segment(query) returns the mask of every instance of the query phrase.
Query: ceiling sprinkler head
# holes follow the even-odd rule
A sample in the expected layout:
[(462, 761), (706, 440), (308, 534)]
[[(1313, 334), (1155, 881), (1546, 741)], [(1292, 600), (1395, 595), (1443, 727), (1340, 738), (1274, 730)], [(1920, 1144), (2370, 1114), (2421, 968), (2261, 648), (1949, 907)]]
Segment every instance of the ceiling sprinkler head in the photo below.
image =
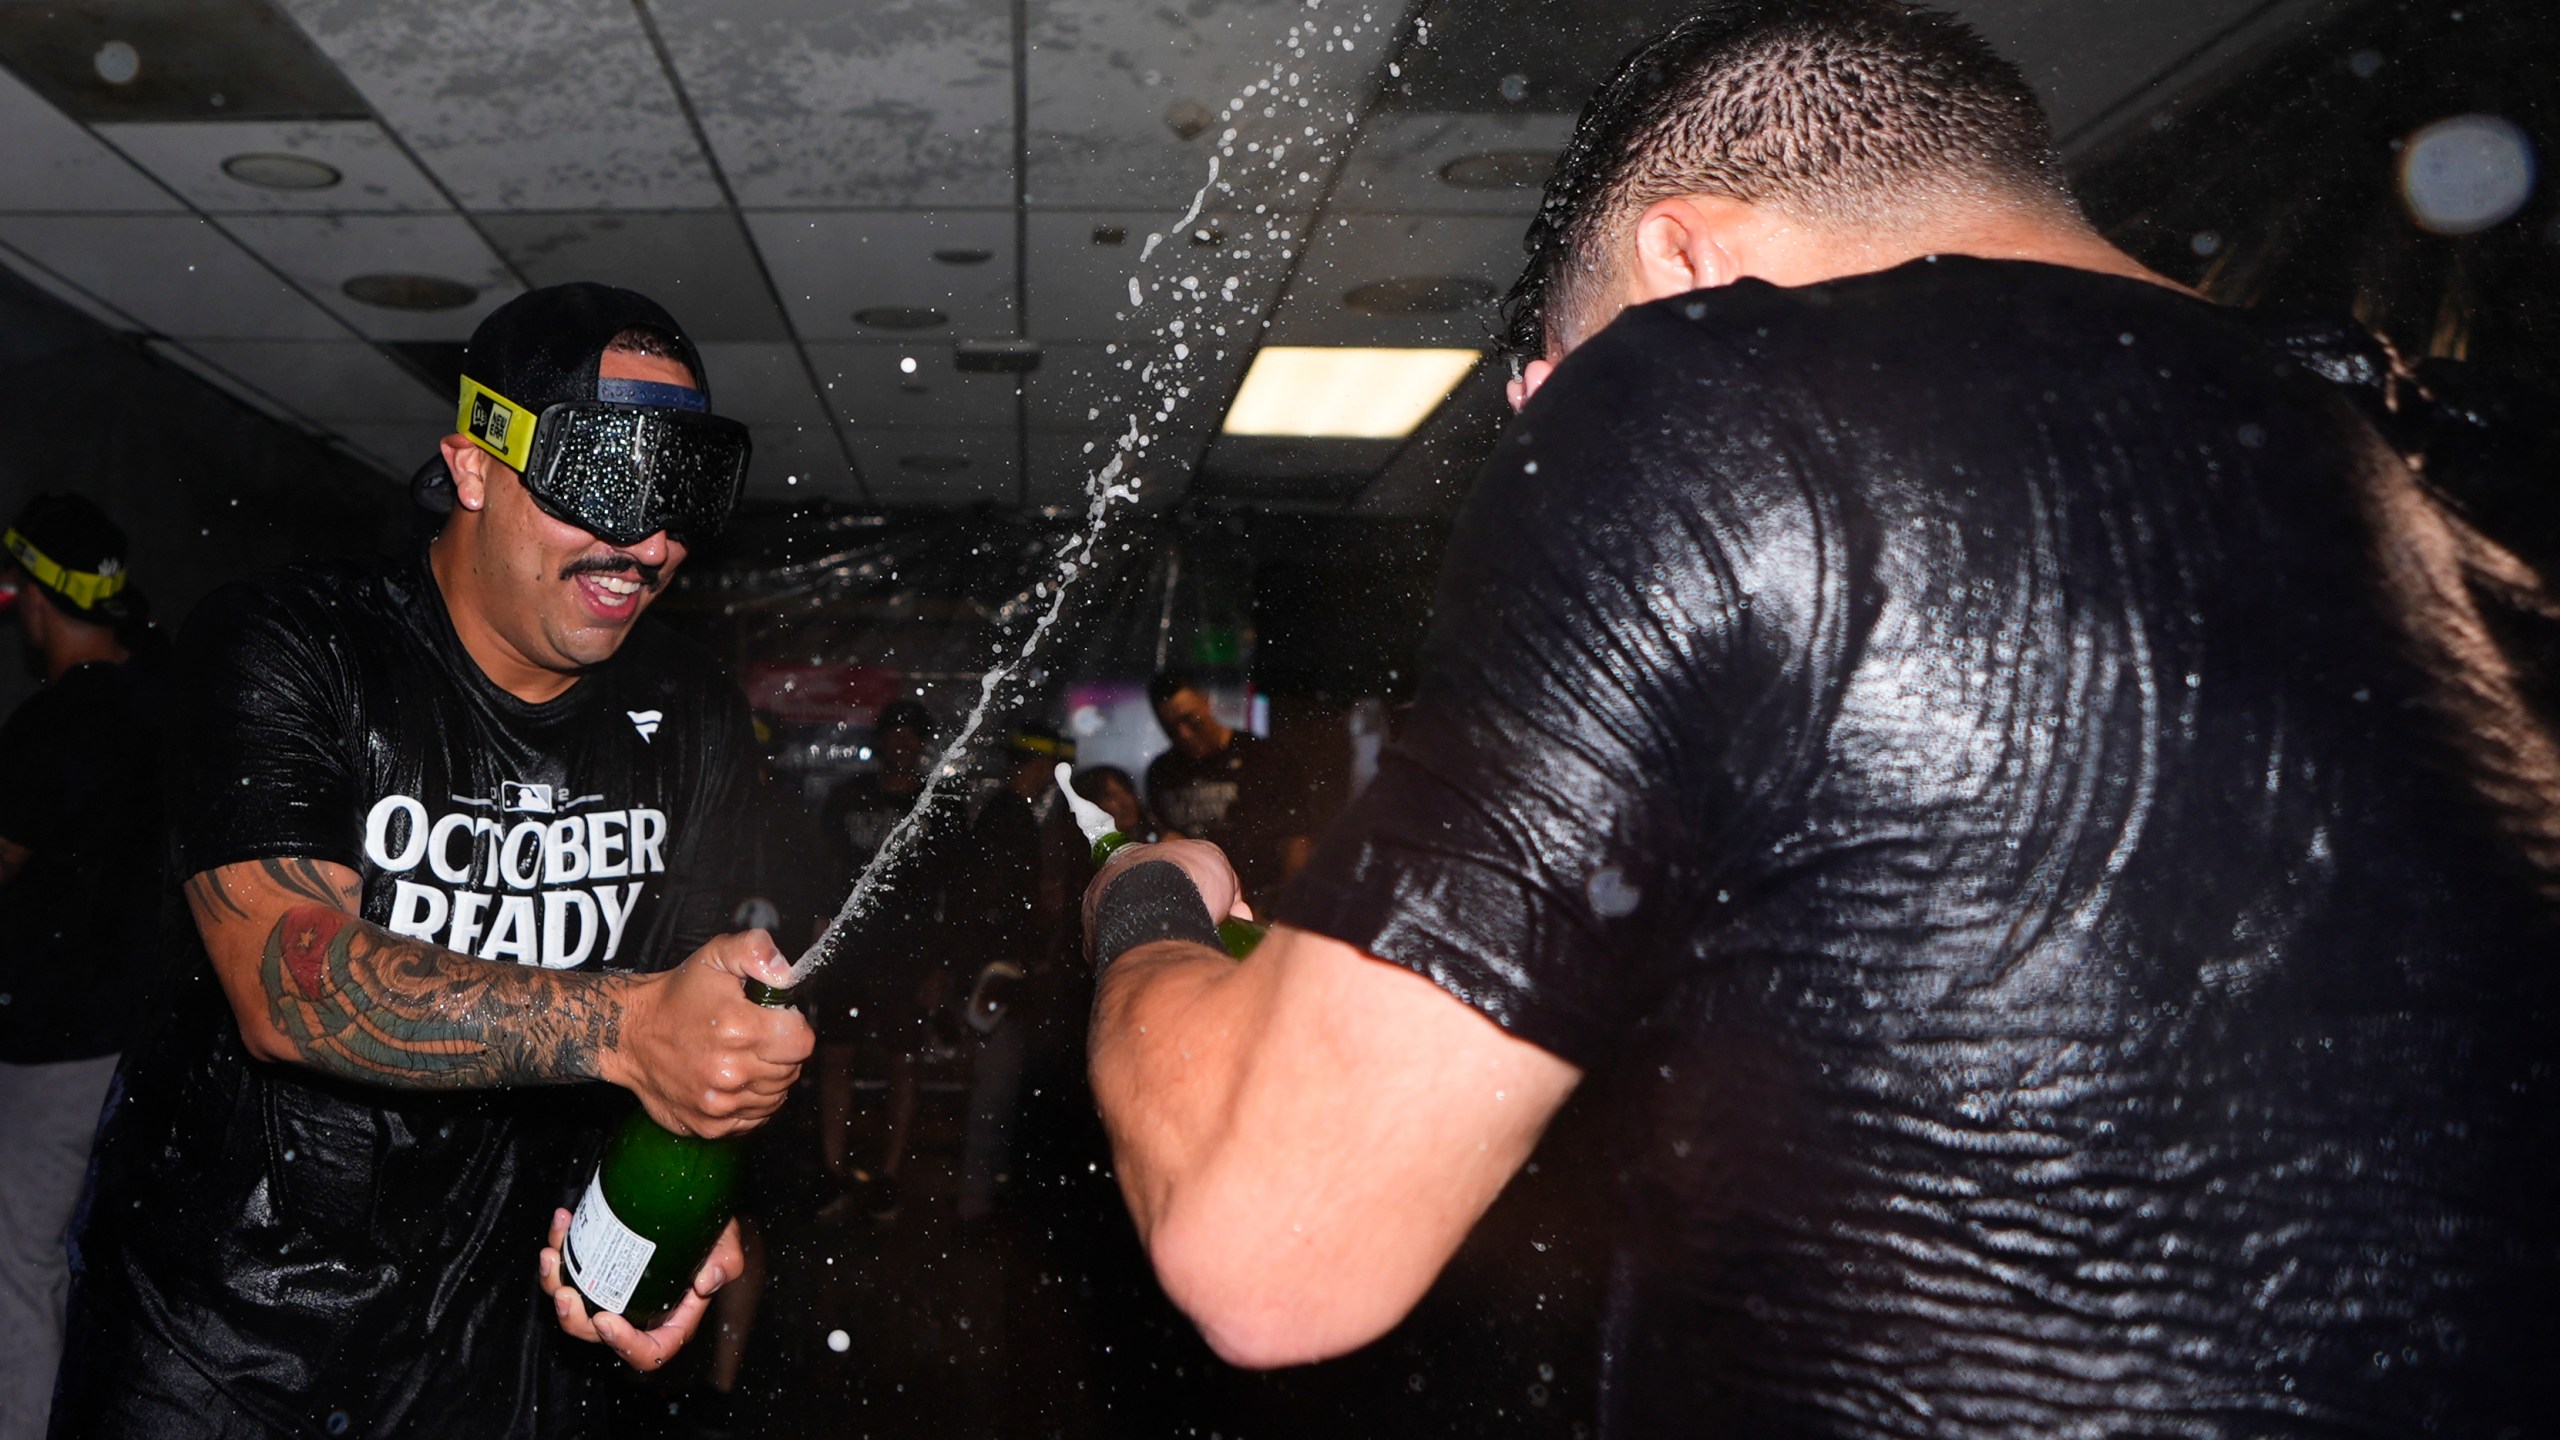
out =
[(121, 40), (111, 40), (101, 44), (92, 57), (92, 65), (99, 78), (112, 85), (120, 86), (130, 84), (138, 77), (140, 62), (138, 51), (132, 44)]

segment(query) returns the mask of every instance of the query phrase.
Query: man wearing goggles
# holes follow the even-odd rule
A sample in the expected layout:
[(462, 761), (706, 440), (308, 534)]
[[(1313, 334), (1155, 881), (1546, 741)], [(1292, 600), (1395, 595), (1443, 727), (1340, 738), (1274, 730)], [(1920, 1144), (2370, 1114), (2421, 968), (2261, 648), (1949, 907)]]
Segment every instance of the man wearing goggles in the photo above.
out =
[(467, 348), (458, 427), (416, 482), (420, 502), (448, 515), (424, 549), (390, 562), (313, 565), (217, 593), (199, 605), (179, 650), (182, 733), (169, 803), (193, 926), (145, 1042), (127, 1053), (103, 1129), (53, 1433), (101, 1438), (326, 1433), (531, 1437), (592, 1435), (612, 1424), (596, 1351), (560, 1339), (599, 1340), (635, 1368), (656, 1368), (691, 1336), (710, 1294), (744, 1267), (733, 1226), (671, 1316), (649, 1332), (588, 1309), (560, 1277), (562, 1228), (596, 1136), (637, 1102), (669, 1130), (713, 1137), (750, 1129), (777, 1109), (814, 1042), (800, 1015), (747, 1002), (742, 977), (785, 983), (788, 965), (763, 931), (723, 935), (753, 750), (744, 701), (706, 653), (640, 619), (696, 543), (716, 532), (736, 499), (749, 450), (743, 426), (713, 416), (698, 354), (666, 311), (628, 290), (574, 284), (521, 295), (483, 320)]

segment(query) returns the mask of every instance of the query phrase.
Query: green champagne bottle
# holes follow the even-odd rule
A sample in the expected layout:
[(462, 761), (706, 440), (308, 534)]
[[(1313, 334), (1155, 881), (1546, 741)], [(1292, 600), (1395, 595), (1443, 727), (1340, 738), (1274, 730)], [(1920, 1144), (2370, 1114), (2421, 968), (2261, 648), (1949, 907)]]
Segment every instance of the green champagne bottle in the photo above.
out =
[[(643, 1331), (659, 1324), (684, 1296), (732, 1214), (744, 1167), (746, 1135), (709, 1139), (675, 1134), (657, 1124), (637, 1105), (609, 1143), (573, 1215), (562, 1253), (562, 1274), (594, 1310), (615, 1312)], [(788, 1008), (794, 992), (747, 978), (743, 985), (748, 998), (761, 1006)]]
[[(1118, 829), (1110, 814), (1075, 792), (1072, 787), (1072, 765), (1061, 763), (1055, 769), (1055, 780), (1081, 832), (1091, 846), (1092, 861), (1098, 868), (1120, 849), (1135, 842)], [(1267, 935), (1268, 925), (1228, 915), (1215, 922), (1221, 944), (1233, 958), (1243, 959)]]

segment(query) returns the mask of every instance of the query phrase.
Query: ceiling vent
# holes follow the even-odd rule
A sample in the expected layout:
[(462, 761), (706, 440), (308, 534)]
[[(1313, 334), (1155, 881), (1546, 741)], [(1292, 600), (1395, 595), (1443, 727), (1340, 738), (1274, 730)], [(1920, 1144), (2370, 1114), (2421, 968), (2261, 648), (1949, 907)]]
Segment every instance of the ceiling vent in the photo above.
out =
[(229, 157), (222, 162), (221, 169), (234, 180), (263, 189), (291, 192), (305, 192), (329, 189), (341, 183), (343, 176), (334, 166), (298, 155), (275, 153), (245, 153)]
[(853, 320), (869, 328), (902, 331), (910, 331), (934, 328), (948, 323), (948, 317), (944, 312), (926, 307), (889, 307), (869, 307), (853, 313)]
[(470, 305), (479, 295), (477, 288), (451, 279), (435, 276), (391, 273), (356, 276), (343, 283), (342, 290), (349, 298), (373, 307), (405, 311), (443, 311)]

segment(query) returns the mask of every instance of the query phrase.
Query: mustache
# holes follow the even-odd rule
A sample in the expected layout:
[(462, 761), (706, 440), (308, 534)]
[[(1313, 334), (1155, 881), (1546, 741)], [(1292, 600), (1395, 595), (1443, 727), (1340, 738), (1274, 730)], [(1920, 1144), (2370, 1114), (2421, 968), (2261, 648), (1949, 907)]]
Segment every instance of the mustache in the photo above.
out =
[(583, 557), (565, 566), (558, 577), (566, 581), (585, 574), (607, 574), (636, 573), (646, 588), (653, 593), (663, 584), (663, 567), (638, 561), (630, 555), (610, 554)]

